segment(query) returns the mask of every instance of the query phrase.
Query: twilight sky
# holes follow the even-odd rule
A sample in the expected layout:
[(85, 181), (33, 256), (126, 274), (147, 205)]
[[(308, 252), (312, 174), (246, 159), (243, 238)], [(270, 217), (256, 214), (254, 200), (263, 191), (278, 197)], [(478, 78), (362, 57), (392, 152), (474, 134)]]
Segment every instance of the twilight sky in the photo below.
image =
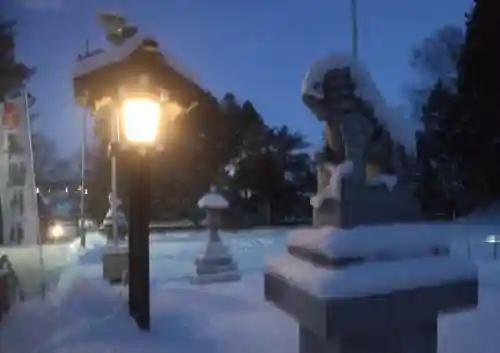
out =
[[(300, 101), (300, 82), (310, 63), (331, 52), (350, 50), (350, 33), (349, 0), (134, 0), (0, 0), (7, 5), (7, 15), (18, 20), (18, 53), (21, 59), (39, 70), (29, 86), (38, 99), (36, 110), (41, 113), (37, 127), (57, 142), (61, 153), (67, 155), (79, 147), (82, 112), (75, 105), (72, 93), (71, 76), (77, 54), (83, 51), (86, 38), (90, 41), (91, 49), (104, 45), (104, 39), (95, 21), (96, 11), (115, 11), (126, 15), (146, 33), (154, 36), (159, 40), (163, 52), (170, 55), (191, 73), (199, 83), (219, 97), (231, 90), (241, 100), (249, 99), (253, 102), (269, 125), (287, 124), (304, 133), (313, 144), (319, 141), (322, 127)], [(407, 100), (403, 92), (403, 85), (412, 81), (409, 58), (411, 48), (436, 29), (446, 24), (461, 24), (472, 0), (358, 0), (360, 57), (370, 70), (378, 86), (391, 104), (405, 104)]]

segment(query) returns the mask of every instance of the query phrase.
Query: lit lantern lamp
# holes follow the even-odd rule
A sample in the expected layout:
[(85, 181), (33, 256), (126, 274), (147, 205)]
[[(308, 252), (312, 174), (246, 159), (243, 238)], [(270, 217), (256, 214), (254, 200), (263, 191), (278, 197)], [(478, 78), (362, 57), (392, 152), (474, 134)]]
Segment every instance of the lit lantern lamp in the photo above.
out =
[[(126, 156), (123, 160), (126, 164), (130, 185), (128, 253), (128, 261), (119, 262), (128, 266), (129, 300), (129, 311), (141, 329), (150, 330), (149, 281), (149, 232), (151, 196), (150, 168), (156, 151), (165, 149), (166, 134), (170, 129), (173, 121), (211, 96), (161, 54), (157, 42), (151, 38), (141, 36), (137, 28), (127, 24), (123, 17), (113, 14), (99, 14), (99, 20), (106, 31), (106, 37), (113, 45), (105, 50), (96, 50), (85, 56), (79, 56), (73, 77), (74, 95), (80, 105), (90, 110), (96, 118), (105, 120), (110, 128), (110, 149), (112, 160), (112, 200), (117, 200), (116, 189), (116, 156)], [(116, 250), (118, 249), (116, 217), (113, 217), (113, 236)], [(117, 202), (112, 202), (111, 208), (115, 208)]]
[(156, 87), (151, 87), (149, 76), (143, 73), (138, 80), (137, 85), (125, 85), (120, 87), (119, 92), (119, 111), (115, 114), (117, 133), (117, 141), (122, 149), (137, 149), (144, 152), (148, 149), (163, 150), (165, 146), (166, 134), (164, 133), (171, 128), (170, 124), (179, 116), (184, 112), (184, 108), (174, 101), (170, 101), (168, 92)]

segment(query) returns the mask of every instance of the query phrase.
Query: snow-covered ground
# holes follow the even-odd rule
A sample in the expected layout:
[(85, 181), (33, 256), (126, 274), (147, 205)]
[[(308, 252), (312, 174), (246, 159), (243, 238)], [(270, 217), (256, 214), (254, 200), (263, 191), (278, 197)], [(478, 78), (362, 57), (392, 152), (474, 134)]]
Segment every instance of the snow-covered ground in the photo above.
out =
[[(222, 238), (231, 250), (243, 273), (243, 279), (239, 282), (199, 286), (189, 284), (186, 278), (193, 270), (193, 260), (203, 248), (207, 233), (183, 232), (153, 235), (151, 246), (152, 308), (152, 333), (141, 333), (127, 314), (125, 292), (118, 287), (112, 288), (100, 281), (101, 269), (102, 242), (95, 236), (89, 237), (89, 249), (64, 271), (56, 288), (44, 302), (37, 300), (24, 303), (14, 308), (0, 326), (0, 352), (5, 353), (48, 353), (107, 352), (134, 353), (142, 351), (154, 353), (189, 352), (229, 353), (234, 352), (292, 353), (298, 351), (297, 325), (293, 320), (264, 300), (262, 274), (266, 256), (284, 252), (287, 231), (270, 229), (222, 234)], [(500, 321), (500, 261), (492, 260), (492, 244), (482, 241), (499, 229), (493, 222), (430, 225), (427, 231), (456, 236), (453, 256), (473, 257), (479, 267), (481, 285), (479, 307), (473, 311), (442, 316), (439, 322), (439, 353), (479, 352), (484, 353), (496, 353), (500, 351), (500, 337), (497, 333)], [(399, 232), (405, 236), (397, 226), (387, 226), (387, 232)], [(472, 236), (474, 246), (482, 251), (470, 251)], [(417, 233), (423, 228), (415, 227)]]
[(49, 287), (55, 284), (63, 270), (71, 263), (75, 261), (81, 252), (79, 239), (74, 239), (58, 244), (46, 244), (41, 247), (34, 245), (12, 246), (0, 247), (0, 254), (6, 254), (8, 257), (17, 275), (24, 293), (29, 298), (40, 296), (44, 283)]

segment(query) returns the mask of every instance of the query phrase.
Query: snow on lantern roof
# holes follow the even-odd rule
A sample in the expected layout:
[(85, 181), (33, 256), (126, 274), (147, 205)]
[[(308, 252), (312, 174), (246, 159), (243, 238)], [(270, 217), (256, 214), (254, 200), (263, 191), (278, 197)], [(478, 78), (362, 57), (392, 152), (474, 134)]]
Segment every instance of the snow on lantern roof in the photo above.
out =
[(77, 61), (75, 69), (73, 73), (73, 77), (77, 78), (88, 74), (93, 71), (120, 61), (132, 54), (143, 42), (147, 38), (137, 35), (127, 40), (121, 45), (108, 48), (105, 50), (97, 52), (95, 55), (85, 57)]
[(375, 116), (380, 124), (386, 127), (394, 141), (404, 146), (407, 151), (411, 153), (415, 151), (416, 147), (416, 141), (415, 134), (420, 128), (418, 123), (405, 117), (400, 108), (395, 108), (389, 106), (380, 92), (367, 69), (356, 59), (352, 55), (344, 53), (335, 53), (317, 61), (310, 66), (302, 82), (302, 95), (306, 95), (314, 97), (318, 99), (324, 99), (323, 84), (324, 76), (333, 69), (349, 67), (351, 70), (351, 74), (356, 84), (356, 93), (363, 99), (372, 104), (374, 110)]
[[(77, 61), (75, 69), (73, 73), (73, 78), (78, 78), (98, 69), (121, 61), (128, 57), (144, 43), (149, 40), (153, 40), (152, 37), (143, 35), (138, 33), (118, 46), (111, 46), (102, 51), (98, 51), (93, 55), (81, 59)], [(194, 82), (194, 77), (183, 68), (169, 55), (162, 52), (162, 54), (167, 65), (186, 78)]]
[(229, 205), (228, 201), (221, 195), (215, 191), (217, 190), (213, 186), (208, 194), (207, 192), (198, 202), (198, 207), (204, 209), (218, 209), (227, 208)]

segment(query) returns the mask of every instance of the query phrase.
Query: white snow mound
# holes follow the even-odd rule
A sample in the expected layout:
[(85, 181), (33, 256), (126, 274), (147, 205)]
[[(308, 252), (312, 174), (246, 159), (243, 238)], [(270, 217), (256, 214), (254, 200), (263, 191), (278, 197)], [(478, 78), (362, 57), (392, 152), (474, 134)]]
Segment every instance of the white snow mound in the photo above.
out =
[(389, 227), (383, 225), (379, 226), (362, 226), (351, 229), (341, 229), (333, 227), (326, 227), (318, 229), (307, 229), (291, 232), (287, 242), (288, 246), (305, 248), (325, 255), (333, 259), (357, 257), (363, 258), (367, 261), (392, 261), (405, 258), (415, 258), (435, 256), (435, 250), (449, 250), (452, 238), (450, 233), (441, 231), (434, 226), (423, 223), (421, 224), (394, 224)]
[(324, 99), (323, 84), (324, 75), (333, 69), (340, 68), (349, 67), (357, 86), (356, 92), (359, 97), (371, 103), (375, 112), (375, 116), (379, 119), (379, 123), (387, 129), (394, 140), (404, 146), (408, 153), (414, 153), (416, 148), (415, 134), (419, 128), (418, 123), (407, 118), (402, 114), (402, 110), (399, 108), (390, 107), (376, 86), (367, 69), (356, 59), (352, 55), (344, 53), (335, 53), (317, 61), (309, 68), (302, 82), (302, 95), (312, 96), (318, 99)]
[(477, 278), (477, 268), (472, 262), (445, 257), (407, 259), (395, 262), (384, 262), (364, 264), (348, 267), (344, 269), (331, 269), (319, 267), (288, 254), (281, 254), (269, 259), (266, 264), (266, 272), (285, 279), (293, 283), (302, 289), (321, 298), (351, 298), (390, 293), (397, 290), (408, 290), (426, 286), (433, 286), (467, 280), (473, 280)]

